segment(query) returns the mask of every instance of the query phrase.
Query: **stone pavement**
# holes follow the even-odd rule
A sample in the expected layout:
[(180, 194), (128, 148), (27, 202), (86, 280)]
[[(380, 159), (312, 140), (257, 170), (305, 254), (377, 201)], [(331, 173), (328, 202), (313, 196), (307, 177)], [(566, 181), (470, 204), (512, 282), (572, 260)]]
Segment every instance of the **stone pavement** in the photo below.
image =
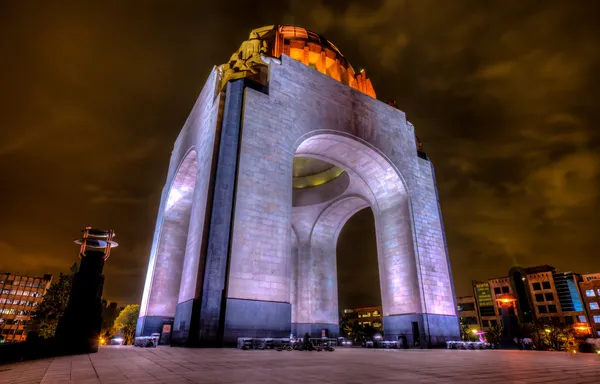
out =
[(109, 346), (101, 348), (97, 354), (61, 357), (0, 366), (0, 383), (107, 383), (111, 384), (130, 383), (366, 383), (382, 382), (423, 383), (547, 383), (551, 382), (586, 383), (600, 383), (600, 356), (595, 354), (571, 354), (555, 352), (473, 350), (406, 350), (338, 349), (334, 352), (269, 351), (245, 351), (233, 349), (189, 349), (160, 347), (156, 349), (145, 349), (130, 347)]

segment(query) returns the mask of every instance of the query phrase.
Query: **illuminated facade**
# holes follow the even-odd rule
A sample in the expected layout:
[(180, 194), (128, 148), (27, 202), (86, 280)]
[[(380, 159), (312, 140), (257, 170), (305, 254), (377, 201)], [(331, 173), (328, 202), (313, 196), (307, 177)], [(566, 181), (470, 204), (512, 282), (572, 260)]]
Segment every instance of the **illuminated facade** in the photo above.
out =
[(256, 29), (226, 63), (214, 68), (175, 144), (159, 210), (137, 330), (138, 336), (170, 329), (172, 345), (233, 345), (238, 337), (286, 337), (290, 334), (320, 334), (324, 328), (333, 336), (339, 334), (336, 263), (336, 240), (345, 222), (360, 209), (372, 208), (375, 220), (382, 301), (382, 320), (386, 338), (395, 339), (404, 334), (412, 346), (413, 336), (428, 344), (439, 345), (460, 335), (444, 233), (432, 164), (417, 146), (413, 128), (402, 111), (375, 99), (375, 92), (364, 71), (356, 72), (335, 46), (319, 35), (298, 27), (274, 26)]
[(24, 341), (26, 338), (26, 326), (37, 306), (42, 301), (44, 296), (52, 281), (52, 275), (45, 275), (42, 277), (15, 275), (8, 273), (0, 273), (0, 334), (2, 339), (6, 342)]
[(589, 323), (592, 336), (596, 338), (600, 337), (600, 273), (583, 275), (582, 276), (582, 280), (579, 285), (583, 298), (585, 308), (588, 314)]
[(351, 325), (355, 322), (357, 322), (361, 325), (367, 326), (371, 326), (377, 330), (382, 331), (383, 329), (382, 312), (382, 306), (377, 306), (373, 307), (363, 307), (351, 309), (344, 309), (344, 315), (348, 320), (349, 325)]
[[(600, 291), (596, 292), (587, 288), (594, 276), (600, 279), (599, 275), (581, 275), (571, 272), (557, 272), (554, 267), (547, 265), (524, 268), (512, 268), (509, 272), (509, 276), (490, 279), (484, 283), (474, 283), (474, 300), (476, 307), (477, 321), (484, 330), (501, 322), (501, 299), (505, 294), (515, 298), (513, 306), (519, 323), (528, 323), (536, 320), (567, 324), (578, 330), (588, 327), (594, 327), (594, 318), (590, 309), (598, 305), (593, 303), (600, 295)], [(458, 297), (459, 307), (459, 316), (464, 317), (460, 304), (471, 297)], [(584, 296), (593, 293), (598, 296)], [(600, 331), (600, 322), (596, 325)], [(596, 313), (600, 316), (600, 310)]]

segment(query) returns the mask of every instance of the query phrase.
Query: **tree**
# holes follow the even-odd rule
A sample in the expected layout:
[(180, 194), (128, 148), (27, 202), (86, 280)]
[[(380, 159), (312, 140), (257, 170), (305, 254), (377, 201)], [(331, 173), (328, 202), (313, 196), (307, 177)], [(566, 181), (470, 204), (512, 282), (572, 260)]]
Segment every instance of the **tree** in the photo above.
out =
[(565, 350), (570, 351), (577, 350), (581, 342), (578, 338), (576, 332), (568, 325), (555, 321), (549, 321), (540, 319), (530, 323), (524, 324), (522, 329), (524, 334), (532, 340), (532, 343), (535, 349), (542, 350)]
[(350, 336), (352, 332), (352, 326), (349, 320), (348, 316), (342, 316), (341, 313), (339, 319), (340, 317), (339, 325), (340, 331), (346, 336)]
[(487, 342), (495, 346), (496, 346), (500, 343), (502, 336), (503, 328), (501, 324), (494, 324), (487, 330), (486, 334), (486, 338)]
[(119, 314), (114, 323), (114, 329), (121, 332), (123, 339), (123, 345), (133, 344), (135, 336), (136, 325), (139, 315), (140, 306), (136, 304), (132, 304), (125, 307)]
[(60, 274), (58, 280), (53, 283), (46, 292), (41, 303), (38, 305), (28, 326), (28, 333), (35, 332), (39, 337), (46, 338), (54, 337), (59, 319), (63, 314), (67, 306), (71, 289), (73, 277), (73, 273), (77, 271), (77, 262), (71, 268), (71, 274)]

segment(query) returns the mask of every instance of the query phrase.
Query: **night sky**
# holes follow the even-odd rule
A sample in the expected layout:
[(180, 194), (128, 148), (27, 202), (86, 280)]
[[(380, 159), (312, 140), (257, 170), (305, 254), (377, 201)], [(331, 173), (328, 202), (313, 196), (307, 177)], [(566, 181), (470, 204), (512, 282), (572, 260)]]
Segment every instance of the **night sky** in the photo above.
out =
[[(213, 65), (224, 63), (253, 28), (277, 23), (296, 24), (323, 34), (340, 49), (357, 70), (365, 68), (381, 101), (393, 98), (414, 125), (435, 165), (457, 294), (469, 294), (471, 280), (505, 275), (512, 265), (551, 264), (563, 271), (600, 272), (599, 190), (600, 180), (600, 130), (594, 120), (600, 108), (600, 31), (597, 20), (600, 8), (595, 1), (370, 0), (366, 1), (140, 1), (3, 1), (0, 7), (0, 271), (36, 274), (66, 272), (78, 253), (72, 242), (85, 224), (116, 229), (119, 245), (106, 265), (105, 297), (123, 304), (140, 301), (161, 189), (165, 180), (171, 149)], [(343, 231), (339, 244), (341, 306), (379, 304), (372, 214), (367, 209), (352, 219)]]

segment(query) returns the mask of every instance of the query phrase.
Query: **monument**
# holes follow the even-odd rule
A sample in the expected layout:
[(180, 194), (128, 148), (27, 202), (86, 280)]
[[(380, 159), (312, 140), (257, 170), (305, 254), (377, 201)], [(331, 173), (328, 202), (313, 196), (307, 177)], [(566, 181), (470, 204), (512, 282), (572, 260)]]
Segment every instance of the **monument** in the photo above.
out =
[(79, 269), (74, 275), (68, 303), (63, 316), (59, 320), (56, 333), (57, 346), (59, 354), (77, 354), (94, 353), (98, 351), (98, 346), (102, 320), (102, 294), (104, 282), (103, 268), (105, 261), (109, 258), (111, 249), (117, 247), (117, 243), (113, 241), (114, 231), (108, 230), (94, 229), (88, 226), (83, 231), (83, 236), (74, 242), (80, 246), (79, 254), (81, 259)]
[(433, 168), (404, 113), (392, 105), (377, 100), (373, 86), (363, 70), (357, 72), (333, 44), (316, 33), (293, 26), (269, 26), (253, 30), (227, 63), (213, 68), (173, 148), (167, 180), (161, 198), (137, 329), (138, 337), (164, 332), (163, 324), (171, 334), (171, 344), (191, 346), (234, 346), (238, 337), (288, 337), (291, 333), (320, 335), (324, 329), (331, 336), (339, 335), (336, 265), (336, 242), (342, 226), (354, 213), (370, 206), (375, 220), (385, 339), (394, 340), (404, 336), (410, 345), (436, 346), (460, 337), (453, 285)]

